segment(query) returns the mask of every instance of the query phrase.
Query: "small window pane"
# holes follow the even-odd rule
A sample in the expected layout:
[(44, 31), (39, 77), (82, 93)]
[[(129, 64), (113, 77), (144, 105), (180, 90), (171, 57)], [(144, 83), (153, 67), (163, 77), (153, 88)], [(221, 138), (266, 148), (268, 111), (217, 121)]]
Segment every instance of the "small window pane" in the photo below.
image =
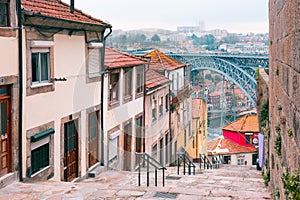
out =
[(49, 80), (49, 53), (41, 53), (41, 81)]
[(8, 26), (8, 3), (0, 3), (0, 26)]
[(36, 82), (39, 81), (39, 76), (38, 61), (38, 55), (39, 57), (38, 53), (32, 53), (32, 62), (31, 60), (32, 64), (32, 82)]
[(1, 134), (5, 134), (7, 131), (7, 123), (6, 125), (7, 118), (6, 114), (7, 104), (6, 102), (2, 102), (1, 105), (0, 120), (1, 118), (0, 122), (1, 120), (0, 124), (1, 122), (0, 126), (1, 124)]
[(49, 166), (49, 159), (50, 155), (49, 150), (49, 143), (46, 144), (41, 146), (35, 149), (31, 152), (31, 162), (32, 174), (33, 174), (48, 166)]

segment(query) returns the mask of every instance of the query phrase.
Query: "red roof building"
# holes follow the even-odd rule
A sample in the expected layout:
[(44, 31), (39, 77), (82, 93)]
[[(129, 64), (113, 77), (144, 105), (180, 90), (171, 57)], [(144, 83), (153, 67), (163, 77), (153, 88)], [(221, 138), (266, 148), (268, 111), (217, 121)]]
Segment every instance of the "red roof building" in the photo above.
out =
[(105, 61), (104, 66), (105, 64), (106, 69), (113, 69), (130, 67), (140, 65), (144, 65), (148, 63), (140, 58), (132, 56), (126, 53), (120, 52), (108, 47), (106, 47), (105, 50)]
[(227, 139), (231, 139), (229, 140), (233, 141), (242, 146), (253, 146), (254, 143), (255, 145), (258, 137), (259, 130), (258, 123), (258, 119), (257, 115), (246, 115), (241, 118), (227, 125), (222, 128), (223, 136)]

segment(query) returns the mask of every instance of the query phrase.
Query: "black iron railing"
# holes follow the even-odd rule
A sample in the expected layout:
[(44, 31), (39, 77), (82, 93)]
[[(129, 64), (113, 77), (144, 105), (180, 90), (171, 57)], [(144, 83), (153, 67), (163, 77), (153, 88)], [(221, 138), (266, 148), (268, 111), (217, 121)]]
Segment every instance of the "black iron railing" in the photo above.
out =
[(157, 186), (157, 172), (158, 170), (162, 170), (162, 182), (163, 188), (165, 185), (165, 172), (166, 168), (163, 166), (156, 160), (152, 157), (146, 153), (136, 153), (138, 165), (138, 186), (141, 186), (141, 167), (144, 166), (145, 166), (147, 171), (146, 170), (147, 182), (147, 187), (149, 187), (150, 173), (150, 166), (154, 167), (154, 172), (155, 178), (154, 176), (155, 182), (155, 186)]
[(212, 169), (213, 167), (212, 163), (210, 161), (206, 155), (205, 154), (201, 154), (200, 152), (199, 156), (200, 160), (200, 169), (202, 169), (202, 163), (203, 165), (203, 169)]
[(196, 166), (194, 165), (193, 160), (188, 153), (182, 146), (179, 151), (177, 153), (177, 174), (179, 175), (181, 160), (183, 163), (183, 172), (184, 176), (186, 172), (186, 167), (188, 167), (188, 173), (190, 176), (193, 170), (193, 172), (194, 176), (195, 174), (195, 170)]

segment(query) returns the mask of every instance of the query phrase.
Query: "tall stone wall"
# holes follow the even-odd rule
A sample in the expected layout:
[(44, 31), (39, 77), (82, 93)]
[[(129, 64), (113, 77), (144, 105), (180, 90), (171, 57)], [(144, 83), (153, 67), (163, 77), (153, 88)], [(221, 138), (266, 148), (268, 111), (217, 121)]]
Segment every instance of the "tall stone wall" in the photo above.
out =
[(270, 67), (269, 108), (270, 130), (270, 138), (269, 142), (270, 150), (269, 158), (270, 164), (270, 181), (269, 186), (276, 199), (286, 199), (285, 193), (285, 189), (283, 188), (282, 175), (288, 171), (292, 174), (299, 168), (300, 164), (300, 0), (269, 0), (269, 21), (270, 43)]

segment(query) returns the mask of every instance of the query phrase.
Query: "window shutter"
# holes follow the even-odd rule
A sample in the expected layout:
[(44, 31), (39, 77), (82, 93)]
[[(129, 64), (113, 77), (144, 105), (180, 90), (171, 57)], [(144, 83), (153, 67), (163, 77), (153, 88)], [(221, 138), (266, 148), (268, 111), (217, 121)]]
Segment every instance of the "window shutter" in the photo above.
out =
[(89, 57), (88, 61), (89, 71), (89, 75), (91, 76), (95, 76), (100, 75), (100, 65), (101, 67), (100, 58), (100, 49), (98, 48), (89, 48)]

